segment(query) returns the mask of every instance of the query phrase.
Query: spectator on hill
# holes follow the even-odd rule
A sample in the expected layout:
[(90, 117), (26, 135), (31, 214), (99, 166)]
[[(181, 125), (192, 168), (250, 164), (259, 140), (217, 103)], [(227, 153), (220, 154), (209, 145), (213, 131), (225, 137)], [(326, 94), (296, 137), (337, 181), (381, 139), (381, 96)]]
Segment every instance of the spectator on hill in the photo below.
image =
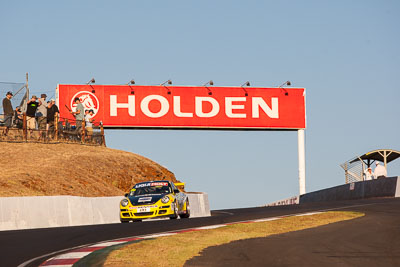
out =
[(80, 97), (78, 97), (74, 99), (74, 101), (77, 106), (76, 105), (76, 110), (75, 112), (71, 111), (71, 115), (72, 113), (75, 117), (76, 123), (76, 131), (78, 135), (80, 134), (82, 126), (82, 122), (84, 121), (84, 113), (85, 115), (84, 107), (81, 102), (79, 98)]
[(5, 128), (3, 131), (3, 135), (6, 136), (7, 136), (9, 129), (12, 125), (13, 111), (14, 113), (11, 101), (11, 99), (13, 96), (12, 92), (8, 92), (7, 91), (6, 96), (3, 100), (2, 104), (3, 106), (4, 120)]
[(54, 131), (55, 115), (59, 113), (59, 110), (56, 104), (54, 99), (51, 99), (47, 107), (47, 131), (53, 132)]
[(14, 112), (14, 124), (17, 128), (21, 129), (23, 126), (23, 117), (22, 112), (19, 106), (17, 107), (16, 108)]
[(27, 118), (27, 129), (31, 130), (31, 134), (36, 128), (36, 121), (35, 117), (36, 111), (38, 107), (37, 97), (34, 94), (31, 99), (27, 102), (27, 108), (26, 112)]
[(46, 132), (47, 120), (47, 105), (46, 101), (47, 95), (45, 94), (41, 94), (41, 98), (39, 100), (39, 104), (36, 113), (36, 115), (38, 119), (38, 129), (40, 130), (39, 135), (40, 133), (39, 139), (43, 138)]
[(372, 171), (371, 167), (368, 167), (365, 171), (364, 176), (365, 174), (365, 180), (373, 180), (374, 178), (374, 173)]
[(376, 166), (374, 172), (376, 179), (383, 178), (385, 178), (387, 175), (387, 171), (385, 167), (381, 165), (380, 164), (377, 160), (376, 162)]
[(93, 119), (94, 113), (95, 112), (91, 109), (87, 111), (87, 114), (85, 114), (85, 128), (87, 132), (88, 139), (92, 139), (93, 131), (93, 123), (95, 119)]

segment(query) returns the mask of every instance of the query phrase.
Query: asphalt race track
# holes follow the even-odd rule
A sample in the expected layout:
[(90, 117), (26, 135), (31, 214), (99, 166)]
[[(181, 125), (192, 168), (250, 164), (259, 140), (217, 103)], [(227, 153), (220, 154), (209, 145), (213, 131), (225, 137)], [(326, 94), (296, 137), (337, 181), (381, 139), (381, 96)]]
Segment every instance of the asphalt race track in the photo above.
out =
[(258, 238), (236, 241), (225, 245), (212, 247), (205, 249), (200, 256), (192, 259), (186, 263), (184, 267), (197, 266), (325, 266), (381, 266), (389, 267), (400, 266), (400, 199), (393, 199), (384, 203), (350, 208), (354, 211), (362, 211), (366, 216), (352, 220), (332, 224), (310, 229), (262, 238)]
[[(360, 242), (369, 242), (376, 241), (374, 236), (367, 237), (377, 228), (383, 229), (392, 224), (384, 221), (373, 224), (379, 217), (379, 212), (383, 214), (393, 214), (397, 219), (397, 226), (400, 227), (400, 199), (374, 199), (368, 200), (322, 203), (314, 203), (291, 206), (252, 208), (213, 211), (211, 217), (176, 220), (151, 221), (140, 223), (118, 224), (53, 228), (11, 231), (0, 231), (0, 266), (16, 266), (33, 259), (27, 266), (37, 266), (47, 259), (75, 247), (113, 239), (170, 231), (202, 226), (263, 218), (330, 209), (349, 210), (366, 212), (365, 227), (362, 223), (345, 228), (350, 234), (353, 229), (364, 229), (364, 238), (353, 238), (343, 239), (343, 249), (353, 247), (361, 246)], [(321, 239), (331, 243), (339, 235), (344, 237), (346, 233), (337, 233), (334, 229), (325, 236), (311, 234), (312, 238), (308, 235), (304, 241), (301, 236), (297, 242), (316, 242)], [(396, 246), (399, 250), (399, 228), (396, 232), (389, 232), (385, 235), (375, 237), (380, 240), (378, 244), (386, 244)], [(280, 250), (284, 253), (291, 245), (282, 241)], [(303, 246), (301, 253), (307, 253), (307, 246)], [(273, 242), (272, 247), (279, 246)], [(296, 250), (302, 246), (295, 245)], [(399, 260), (399, 255), (393, 255)]]

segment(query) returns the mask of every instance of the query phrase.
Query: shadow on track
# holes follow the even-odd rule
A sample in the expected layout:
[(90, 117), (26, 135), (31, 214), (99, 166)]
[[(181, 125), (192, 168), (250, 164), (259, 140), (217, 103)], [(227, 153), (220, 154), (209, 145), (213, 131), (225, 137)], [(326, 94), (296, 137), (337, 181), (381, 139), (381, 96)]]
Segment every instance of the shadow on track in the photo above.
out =
[(207, 248), (200, 255), (186, 262), (185, 267), (200, 266), (330, 266), (400, 266), (400, 199), (392, 199), (382, 203), (354, 207), (343, 210), (364, 212), (366, 216), (353, 220), (345, 221), (310, 229), (262, 238), (257, 238), (237, 241), (224, 245)]

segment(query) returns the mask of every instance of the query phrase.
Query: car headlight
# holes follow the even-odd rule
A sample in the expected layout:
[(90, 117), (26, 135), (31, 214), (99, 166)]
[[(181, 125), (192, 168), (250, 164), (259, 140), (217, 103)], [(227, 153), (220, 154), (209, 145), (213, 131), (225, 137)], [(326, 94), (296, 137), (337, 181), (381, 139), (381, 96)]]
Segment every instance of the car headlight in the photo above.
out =
[(169, 202), (169, 197), (168, 196), (164, 196), (161, 200), (162, 204), (163, 202), (164, 204)]
[(121, 200), (120, 204), (121, 202), (121, 206), (125, 207), (129, 204), (129, 200), (128, 199), (125, 199)]

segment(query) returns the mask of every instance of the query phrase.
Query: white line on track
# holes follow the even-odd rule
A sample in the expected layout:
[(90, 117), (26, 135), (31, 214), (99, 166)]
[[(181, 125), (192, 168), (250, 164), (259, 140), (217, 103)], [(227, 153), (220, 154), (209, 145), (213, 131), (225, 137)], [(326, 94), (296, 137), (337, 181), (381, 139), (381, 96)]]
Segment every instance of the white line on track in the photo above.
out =
[(147, 239), (148, 239), (160, 237), (169, 236), (176, 234), (174, 233), (161, 233), (159, 234), (154, 234), (148, 235), (142, 238)]
[(97, 243), (88, 247), (105, 247), (115, 245), (121, 244), (126, 242), (124, 241), (105, 241), (107, 242)]
[[(24, 262), (21, 264), (16, 267), (24, 267), (37, 260), (41, 258), (47, 257), (69, 251), (85, 247), (90, 246), (90, 244), (85, 244), (87, 245), (83, 245), (74, 247), (61, 250), (54, 252), (53, 252), (39, 256)], [(69, 265), (63, 265), (66, 266), (71, 266)], [(62, 266), (61, 264), (60, 266)]]
[(54, 257), (57, 259), (61, 259), (82, 258), (87, 255), (91, 253), (92, 252), (69, 252), (69, 253), (58, 255), (60, 256)]
[(318, 214), (322, 212), (311, 212), (309, 213), (308, 213), (297, 215), (294, 216), (308, 216)]
[[(280, 219), (281, 218), (267, 218), (263, 219), (259, 219), (253, 221), (255, 222), (263, 222), (272, 221)], [(297, 214), (296, 216), (298, 216)]]
[(218, 225), (214, 225), (199, 227), (195, 229), (199, 230), (203, 230), (216, 229), (221, 227), (225, 227), (227, 225), (225, 224), (220, 224)]

